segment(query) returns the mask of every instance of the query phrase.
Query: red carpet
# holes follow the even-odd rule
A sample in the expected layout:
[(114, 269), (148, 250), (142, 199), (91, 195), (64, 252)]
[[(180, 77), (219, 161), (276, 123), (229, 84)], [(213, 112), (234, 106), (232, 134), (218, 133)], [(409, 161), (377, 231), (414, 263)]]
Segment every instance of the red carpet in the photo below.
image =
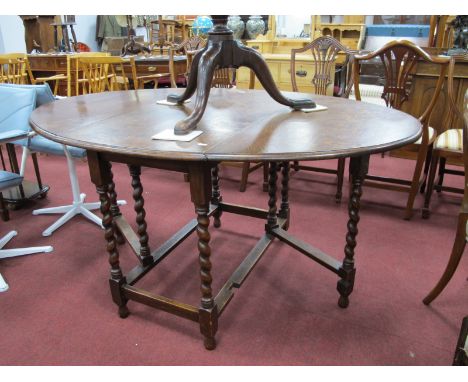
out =
[[(422, 300), (439, 278), (445, 266), (453, 242), (460, 197), (445, 193), (433, 198), (431, 220), (422, 220), (418, 211), (410, 222), (402, 220), (406, 194), (364, 188), (356, 256), (357, 272), (355, 286), (348, 309), (342, 310), (337, 305), (336, 276), (283, 244), (275, 241), (221, 316), (217, 336), (218, 348), (210, 352), (204, 349), (197, 324), (132, 302), (128, 304), (132, 314), (125, 320), (119, 318), (108, 288), (108, 268), (103, 231), (79, 216), (48, 238), (39, 235), (57, 216), (31, 216), (32, 209), (69, 203), (71, 198), (65, 159), (41, 156), (39, 160), (44, 181), (52, 187), (48, 197), (20, 210), (11, 212), (11, 221), (2, 224), (1, 235), (14, 228), (20, 233), (8, 246), (54, 245), (55, 252), (0, 260), (0, 271), (10, 284), (10, 291), (0, 294), (0, 365), (447, 365), (451, 363), (462, 317), (468, 313), (467, 255), (463, 260), (453, 280), (431, 307), (423, 305)], [(301, 171), (292, 175), (290, 196), (292, 221), (290, 232), (342, 260), (347, 217), (347, 196), (340, 205), (334, 203), (335, 181), (333, 176)], [(155, 248), (194, 216), (188, 188), (181, 174), (144, 168), (142, 176), (151, 247)], [(197, 305), (199, 300), (199, 281), (196, 242), (193, 235), (138, 285), (157, 293)], [(222, 229), (211, 228), (214, 289), (218, 290), (255, 242), (263, 227), (263, 221), (224, 214)], [(251, 174), (246, 194), (238, 193), (239, 168), (221, 168), (223, 200), (263, 207), (267, 206), (267, 195), (261, 191), (261, 170)], [(381, 173), (407, 174), (413, 162), (374, 155), (371, 168)], [(113, 165), (119, 199), (132, 200), (127, 166)], [(98, 200), (85, 163), (78, 163), (78, 171), (82, 188), (90, 200)], [(127, 270), (137, 262), (126, 247), (120, 247), (122, 267)], [(121, 208), (129, 220), (134, 220), (133, 206)], [(462, 178), (448, 176), (447, 183), (463, 185)], [(423, 197), (418, 195), (417, 208), (422, 205)], [(27, 178), (32, 179), (32, 163)]]

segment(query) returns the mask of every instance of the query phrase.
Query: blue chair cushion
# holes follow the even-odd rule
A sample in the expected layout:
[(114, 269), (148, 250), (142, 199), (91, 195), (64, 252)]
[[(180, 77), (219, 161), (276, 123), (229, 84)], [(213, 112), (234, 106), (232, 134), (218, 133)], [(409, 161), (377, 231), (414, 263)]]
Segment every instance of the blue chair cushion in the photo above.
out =
[(16, 139), (25, 135), (27, 132), (20, 130), (11, 130), (7, 132), (0, 132), (0, 143), (8, 143), (15, 139)]
[(18, 174), (6, 171), (0, 170), (0, 190), (4, 190), (13, 187), (20, 185), (22, 183), (23, 177)]
[(36, 107), (55, 101), (55, 98), (51, 90), (49, 85), (47, 83), (39, 85), (32, 85), (10, 84), (0, 84), (0, 87), (7, 87), (15, 89), (34, 89), (36, 92)]
[[(45, 153), (53, 155), (65, 156), (62, 144), (52, 141), (40, 135), (35, 135), (30, 141), (28, 148), (33, 152), (38, 152)], [(84, 158), (86, 155), (86, 150), (81, 148), (71, 146), (67, 146), (70, 153), (72, 157), (77, 158)], [(19, 144), (24, 146), (28, 146), (28, 139), (24, 139), (13, 142), (16, 144)]]
[(8, 132), (12, 130), (30, 131), (29, 121), (29, 117), (36, 104), (36, 90), (25, 88), (21, 89), (0, 86), (0, 132)]

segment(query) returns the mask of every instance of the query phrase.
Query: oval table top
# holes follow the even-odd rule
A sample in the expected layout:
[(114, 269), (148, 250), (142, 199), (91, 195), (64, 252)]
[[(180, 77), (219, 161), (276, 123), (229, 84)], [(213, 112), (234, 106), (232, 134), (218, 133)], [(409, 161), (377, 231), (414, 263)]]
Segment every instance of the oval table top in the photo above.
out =
[[(328, 106), (327, 110), (308, 113), (293, 110), (276, 102), (264, 90), (212, 89), (205, 112), (197, 128), (202, 134), (190, 142), (151, 140), (152, 135), (167, 129), (173, 129), (176, 122), (188, 116), (194, 107), (194, 100), (181, 106), (169, 106), (157, 104), (156, 100), (165, 100), (168, 93), (182, 93), (183, 89), (152, 89), (99, 93), (62, 99), (36, 108), (30, 118), (30, 124), (36, 132), (56, 142), (100, 152), (110, 152), (148, 158), (173, 160), (248, 161), (268, 161), (325, 159), (374, 153), (397, 148), (416, 141), (421, 136), (421, 124), (417, 119), (408, 114), (378, 105), (335, 97), (309, 95), (317, 104)], [(304, 94), (285, 92), (286, 97), (295, 98), (304, 97)]]

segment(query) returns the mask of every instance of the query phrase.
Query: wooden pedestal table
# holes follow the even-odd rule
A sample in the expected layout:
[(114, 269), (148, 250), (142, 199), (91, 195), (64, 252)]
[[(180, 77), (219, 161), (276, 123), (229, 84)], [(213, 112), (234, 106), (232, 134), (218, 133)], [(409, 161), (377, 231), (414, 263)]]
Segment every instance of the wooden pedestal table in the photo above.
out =
[[(367, 171), (369, 155), (406, 145), (418, 139), (421, 133), (420, 122), (410, 115), (381, 106), (334, 97), (313, 96), (318, 104), (327, 106), (328, 110), (309, 113), (294, 111), (274, 101), (265, 91), (213, 89), (206, 110), (197, 128), (204, 133), (189, 142), (152, 140), (154, 134), (173, 127), (175, 123), (191, 113), (194, 105), (188, 102), (182, 106), (168, 106), (156, 104), (155, 92), (150, 90), (103, 93), (74, 97), (39, 107), (31, 115), (31, 124), (37, 133), (57, 142), (87, 149), (90, 174), (99, 194), (110, 265), (110, 287), (113, 301), (117, 304), (120, 316), (124, 319), (129, 313), (127, 302), (131, 300), (198, 322), (207, 349), (214, 349), (218, 319), (232, 297), (274, 239), (278, 239), (338, 275), (339, 307), (347, 308), (355, 277), (354, 253), (356, 241), (362, 180)], [(289, 234), (288, 161), (329, 159), (350, 156), (352, 179), (348, 221), (343, 261), (337, 260)], [(140, 180), (141, 166), (188, 173), (190, 181), (190, 196), (195, 208), (196, 217), (159, 248), (150, 250), (146, 223), (142, 185)], [(135, 285), (194, 231), (198, 237), (202, 303), (199, 308), (140, 289)], [(245, 259), (217, 294), (212, 290), (212, 273), (211, 254), (209, 226), (210, 217), (214, 217), (214, 226), (219, 228), (221, 213), (233, 213), (264, 220), (265, 232)], [(217, 164), (222, 161), (260, 161), (269, 163), (268, 209), (261, 209), (227, 203), (221, 199), (218, 178)], [(137, 232), (133, 231), (116, 204), (117, 197), (110, 162), (126, 163), (129, 168), (135, 204)], [(128, 241), (139, 263), (125, 276), (120, 268), (118, 244)], [(277, 166), (282, 162), (280, 206), (277, 210)], [(163, 99), (175, 89), (160, 89), (157, 96)], [(288, 93), (293, 99), (296, 93)], [(343, 245), (337, 242), (337, 250)]]

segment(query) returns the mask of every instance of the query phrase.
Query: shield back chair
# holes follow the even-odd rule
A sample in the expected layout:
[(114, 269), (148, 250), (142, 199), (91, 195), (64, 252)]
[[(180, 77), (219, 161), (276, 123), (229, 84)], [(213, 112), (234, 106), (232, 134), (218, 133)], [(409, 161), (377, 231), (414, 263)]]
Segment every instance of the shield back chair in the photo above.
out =
[[(437, 192), (446, 191), (460, 194), (464, 194), (464, 189), (451, 187), (443, 186), (443, 180), (445, 174), (459, 175), (464, 176), (464, 171), (445, 168), (447, 160), (452, 165), (464, 167), (463, 129), (453, 128), (460, 119), (463, 123), (463, 117), (455, 102), (453, 79), (455, 60), (451, 60), (447, 82), (448, 94), (448, 112), (445, 117), (442, 128), (442, 133), (439, 135), (434, 143), (430, 168), (425, 195), (424, 206), (422, 210), (422, 217), (426, 219), (430, 217), (430, 203), (434, 188)], [(437, 168), (438, 167), (439, 178), (436, 185), (434, 186)], [(462, 91), (461, 86), (459, 91)]]
[(364, 185), (408, 193), (407, 202), (403, 219), (408, 220), (412, 217), (415, 198), (419, 190), (423, 191), (429, 167), (433, 143), (436, 137), (436, 131), (429, 124), (430, 118), (441, 92), (450, 63), (450, 57), (432, 56), (410, 41), (402, 40), (396, 40), (388, 43), (376, 51), (363, 55), (354, 56), (353, 74), (354, 88), (356, 100), (361, 101), (359, 85), (359, 77), (361, 62), (379, 57), (384, 67), (385, 73), (385, 82), (382, 97), (388, 107), (404, 111), (405, 104), (413, 95), (412, 89), (414, 88), (412, 78), (415, 72), (418, 61), (422, 60), (431, 64), (437, 69), (439, 74), (437, 82), (429, 101), (419, 104), (419, 119), (422, 125), (422, 137), (414, 143), (406, 146), (401, 150), (415, 153), (417, 157), (412, 177), (410, 180), (371, 175), (366, 176)]
[[(424, 304), (429, 305), (444, 289), (454, 274), (457, 268), (464, 251), (466, 243), (468, 239), (468, 91), (466, 91), (464, 99), (464, 111), (463, 116), (459, 115), (464, 121), (464, 125), (462, 135), (463, 157), (464, 171), (464, 193), (461, 208), (459, 213), (456, 234), (452, 249), (447, 266), (437, 284), (423, 300)], [(452, 100), (455, 112), (461, 114), (456, 107)]]
[[(291, 78), (292, 88), (294, 92), (300, 91), (296, 78), (306, 75), (302, 69), (296, 70), (296, 55), (306, 52), (310, 52), (314, 60), (315, 72), (312, 81), (314, 88), (315, 94), (322, 95), (327, 95), (330, 88), (334, 89), (335, 65), (339, 53), (345, 54), (345, 58), (341, 70), (343, 74), (347, 71), (346, 69), (352, 65), (353, 57), (353, 52), (331, 36), (321, 36), (302, 48), (294, 49), (291, 50), (290, 72)], [(341, 201), (346, 158), (339, 158), (336, 170), (302, 164), (295, 160), (293, 167), (295, 171), (304, 170), (323, 173), (336, 174), (337, 178), (337, 187), (335, 197), (337, 204)], [(341, 89), (341, 97), (349, 97), (348, 85)]]
[[(29, 134), (28, 129), (28, 118), (34, 107), (36, 102), (36, 92), (31, 89), (30, 90), (18, 92), (13, 95), (0, 93), (0, 143), (4, 143), (26, 138)], [(0, 239), (0, 259), (43, 252), (50, 252), (54, 249), (50, 246), (9, 249), (2, 249), (13, 237), (17, 235), (17, 231), (11, 231)], [(22, 175), (6, 171), (0, 171), (0, 203), (3, 204), (2, 191), (12, 187), (16, 187), (20, 185), (23, 179)], [(8, 291), (8, 285), (0, 273), (0, 292)], [(11, 129), (13, 125), (16, 129)]]
[[(42, 84), (50, 81), (54, 81), (54, 95), (56, 95), (58, 91), (59, 81), (67, 81), (67, 76), (63, 74), (59, 74), (46, 77), (34, 77), (34, 76), (30, 67), (28, 57), (26, 53), (9, 53), (0, 55), (0, 83), (23, 84)], [(6, 74), (4, 71), (6, 68)]]
[[(32, 211), (34, 215), (47, 214), (63, 214), (58, 220), (49, 227), (43, 231), (42, 236), (49, 236), (57, 229), (77, 215), (82, 215), (102, 228), (101, 218), (91, 212), (100, 208), (100, 202), (88, 203), (85, 202), (86, 195), (80, 192), (80, 189), (74, 159), (84, 159), (86, 156), (86, 150), (75, 147), (63, 145), (47, 139), (31, 131), (28, 124), (29, 114), (26, 119), (26, 129), (30, 132), (30, 136), (26, 139), (15, 142), (23, 146), (23, 151), (21, 164), (20, 175), (24, 176), (27, 160), (30, 154), (38, 152), (66, 157), (72, 192), (72, 204), (63, 206), (40, 209)], [(21, 92), (25, 89), (34, 89), (37, 94), (36, 103), (36, 107), (51, 102), (58, 102), (53, 95), (47, 83), (43, 85), (0, 85), (0, 95), (13, 95), (17, 92)], [(125, 201), (119, 201), (120, 205), (126, 204)]]

